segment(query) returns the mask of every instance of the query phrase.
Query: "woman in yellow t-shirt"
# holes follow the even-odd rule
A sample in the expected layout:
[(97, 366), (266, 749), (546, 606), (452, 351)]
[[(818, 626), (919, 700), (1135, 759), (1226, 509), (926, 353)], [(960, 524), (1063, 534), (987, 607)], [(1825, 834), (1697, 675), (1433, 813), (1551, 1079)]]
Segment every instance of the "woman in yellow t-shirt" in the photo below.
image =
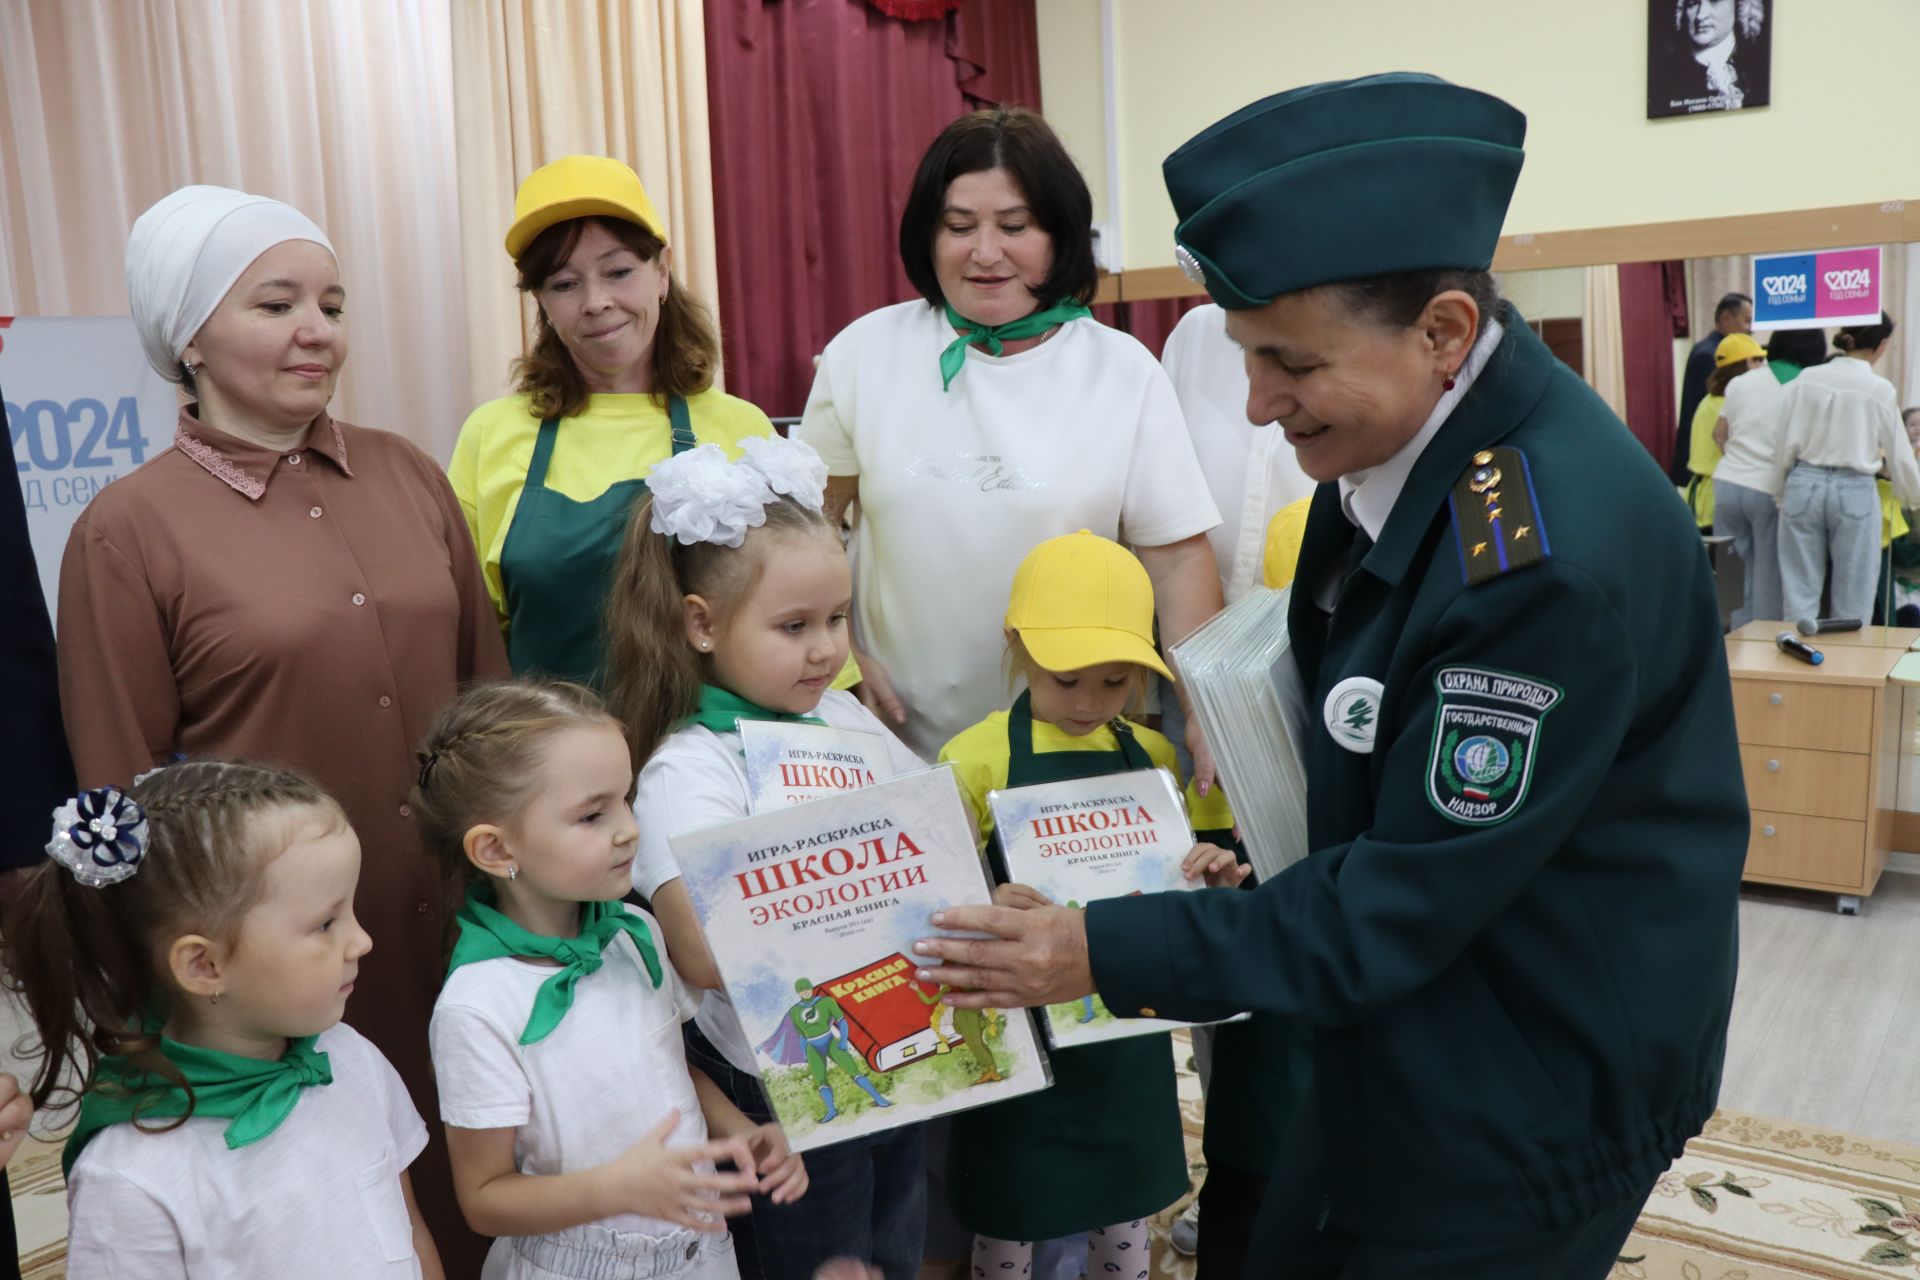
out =
[(538, 302), (535, 345), (516, 365), (516, 394), (481, 405), (466, 419), (449, 473), (472, 533), (516, 675), (530, 672), (597, 683), (602, 675), (604, 598), (629, 514), (637, 506), (652, 467), (672, 453), (712, 444), (735, 456), (744, 437), (772, 435), (772, 424), (757, 407), (712, 388), (719, 347), (711, 312), (674, 276), (665, 227), (633, 169), (610, 158), (575, 155), (537, 169), (520, 187), (505, 245), (518, 270), (518, 287)]

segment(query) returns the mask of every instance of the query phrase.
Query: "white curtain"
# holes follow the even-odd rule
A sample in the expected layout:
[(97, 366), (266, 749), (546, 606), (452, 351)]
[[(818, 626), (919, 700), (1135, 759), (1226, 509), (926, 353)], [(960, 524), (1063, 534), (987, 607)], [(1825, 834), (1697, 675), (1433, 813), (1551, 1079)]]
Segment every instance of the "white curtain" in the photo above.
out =
[(1585, 273), (1582, 342), (1586, 379), (1623, 422), (1626, 415), (1626, 398), (1623, 336), (1618, 267), (1611, 265), (1587, 267)]
[(0, 4), (0, 315), (126, 315), (123, 271), (126, 236), (137, 214), (169, 191), (191, 183), (226, 185), (283, 199), (319, 221), (337, 248), (348, 301), (350, 352), (333, 410), (348, 421), (400, 432), (443, 460), (470, 403), (455, 169), (450, 12), (444, 3), (344, 0), (7, 0)]

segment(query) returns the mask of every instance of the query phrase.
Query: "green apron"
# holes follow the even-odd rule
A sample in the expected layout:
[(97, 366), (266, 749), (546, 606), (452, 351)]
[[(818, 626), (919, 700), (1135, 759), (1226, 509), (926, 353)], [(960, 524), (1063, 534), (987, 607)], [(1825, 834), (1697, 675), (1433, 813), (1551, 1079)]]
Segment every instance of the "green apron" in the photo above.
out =
[[(502, 549), (500, 566), (508, 614), (508, 655), (514, 675), (536, 674), (601, 686), (603, 682), (605, 599), (630, 515), (648, 489), (644, 478), (617, 482), (595, 499), (581, 503), (545, 486), (560, 420), (550, 417), (542, 421), (515, 515)], [(677, 395), (668, 397), (672, 455), (696, 447), (685, 400)]]
[[(1154, 1214), (1179, 1198), (1189, 1187), (1170, 1036), (1159, 1034), (1052, 1052), (1053, 1088), (953, 1116), (947, 1186), (953, 1210), (967, 1229), (999, 1239), (1032, 1241), (1069, 1235)], [(1124, 721), (1113, 722), (1120, 750), (1034, 753), (1029, 695), (1023, 691), (1008, 716), (1009, 788), (1155, 767)], [(1006, 878), (996, 836), (992, 851), (997, 874)]]

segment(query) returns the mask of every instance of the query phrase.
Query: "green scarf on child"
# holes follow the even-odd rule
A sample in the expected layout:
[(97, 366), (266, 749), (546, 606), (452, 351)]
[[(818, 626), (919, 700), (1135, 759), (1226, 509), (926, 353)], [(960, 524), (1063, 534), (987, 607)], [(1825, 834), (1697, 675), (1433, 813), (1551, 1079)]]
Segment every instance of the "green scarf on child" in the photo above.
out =
[(627, 911), (621, 901), (581, 903), (581, 931), (572, 938), (547, 937), (528, 931), (472, 892), (456, 916), (459, 935), (448, 965), (449, 974), (463, 965), (503, 957), (530, 957), (560, 961), (560, 968), (540, 986), (519, 1044), (537, 1043), (556, 1028), (573, 1002), (577, 982), (602, 968), (604, 948), (623, 932), (632, 938), (656, 989), (663, 982), (663, 970), (649, 929), (643, 919)]
[(824, 725), (825, 721), (817, 717), (772, 711), (726, 690), (710, 684), (701, 686), (699, 709), (680, 723), (683, 727), (689, 725), (702, 726), (717, 734), (736, 732), (741, 721), (772, 721)]
[(118, 1123), (175, 1118), (189, 1113), (189, 1088), (192, 1116), (229, 1119), (224, 1136), (228, 1149), (237, 1149), (270, 1136), (293, 1110), (305, 1088), (333, 1082), (327, 1053), (315, 1049), (315, 1035), (292, 1040), (280, 1059), (268, 1061), (162, 1039), (159, 1050), (183, 1075), (186, 1087), (143, 1072), (122, 1055), (102, 1056), (82, 1100), (78, 1120), (62, 1154), (63, 1171), (69, 1175), (80, 1152), (100, 1131)]

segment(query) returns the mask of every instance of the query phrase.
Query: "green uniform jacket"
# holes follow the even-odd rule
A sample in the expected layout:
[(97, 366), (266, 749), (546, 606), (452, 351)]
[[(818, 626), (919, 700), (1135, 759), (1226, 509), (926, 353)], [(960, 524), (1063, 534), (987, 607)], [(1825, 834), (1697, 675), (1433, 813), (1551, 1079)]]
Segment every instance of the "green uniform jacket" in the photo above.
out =
[[(1253, 1006), (1315, 1024), (1315, 1091), (1327, 1148), (1329, 1213), (1342, 1228), (1384, 1239), (1462, 1239), (1570, 1225), (1645, 1188), (1704, 1124), (1717, 1100), (1736, 965), (1737, 892), (1749, 825), (1714, 587), (1696, 529), (1659, 468), (1603, 403), (1508, 310), (1505, 339), (1425, 451), (1329, 620), (1313, 598), (1353, 543), (1334, 485), (1321, 485), (1312, 504), (1289, 621), (1311, 711), (1307, 757), (1311, 856), (1253, 892), (1204, 891), (1093, 902), (1086, 916), (1093, 976), (1109, 1009), (1201, 1021)], [(1536, 517), (1551, 554), (1469, 586), (1465, 559), (1484, 539), (1456, 534), (1450, 495), (1465, 496), (1478, 453), (1496, 448), (1504, 451), (1505, 546), (1524, 558), (1516, 517)], [(1336, 745), (1321, 711), (1336, 684), (1357, 675), (1381, 681), (1375, 749), (1360, 755)], [(1548, 708), (1436, 692), (1442, 668), (1505, 673), (1561, 694)], [(1491, 706), (1500, 749), (1470, 744)], [(1460, 793), (1480, 784), (1477, 807)]]

